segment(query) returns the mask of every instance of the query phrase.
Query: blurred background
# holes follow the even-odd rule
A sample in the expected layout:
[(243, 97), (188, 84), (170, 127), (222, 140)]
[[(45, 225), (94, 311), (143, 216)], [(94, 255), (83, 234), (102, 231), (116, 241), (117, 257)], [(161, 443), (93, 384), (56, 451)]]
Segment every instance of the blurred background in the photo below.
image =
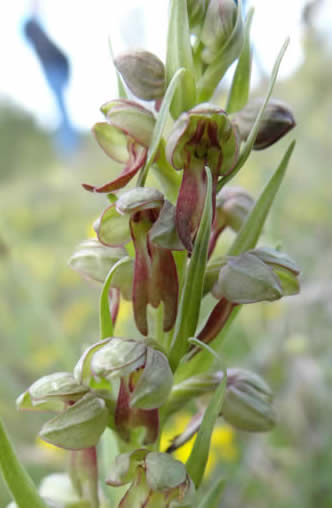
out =
[[(54, 371), (71, 370), (84, 346), (98, 340), (98, 305), (99, 287), (90, 286), (67, 266), (67, 261), (77, 244), (93, 234), (91, 224), (106, 204), (105, 197), (88, 194), (80, 187), (82, 182), (96, 183), (110, 180), (110, 162), (93, 139), (89, 130), (101, 117), (99, 106), (117, 95), (109, 41), (111, 36), (114, 53), (133, 47), (144, 47), (164, 58), (167, 23), (167, 1), (140, 0), (67, 2), (17, 0), (2, 7), (0, 56), (1, 62), (0, 97), (0, 284), (0, 333), (1, 339), (0, 412), (20, 454), (36, 481), (48, 472), (64, 469), (65, 453), (44, 444), (36, 438), (43, 416), (15, 413), (15, 398), (36, 378)], [(332, 507), (331, 348), (332, 306), (331, 262), (332, 245), (331, 192), (332, 60), (332, 6), (330, 0), (246, 1), (256, 9), (252, 31), (254, 55), (252, 96), (264, 94), (273, 62), (286, 35), (292, 37), (273, 96), (290, 104), (297, 120), (296, 130), (267, 151), (254, 153), (236, 181), (257, 196), (292, 138), (297, 137), (297, 145), (286, 177), (265, 230), (263, 242), (272, 246), (279, 245), (297, 261), (302, 270), (302, 290), (300, 296), (275, 303), (247, 306), (230, 332), (224, 350), (227, 365), (251, 368), (262, 374), (274, 389), (279, 422), (275, 430), (267, 434), (248, 435), (221, 424), (215, 432), (209, 468), (210, 475), (222, 474), (229, 478), (222, 503), (225, 508), (303, 508)], [(116, 332), (123, 335), (132, 333), (130, 306), (123, 303)], [(185, 412), (172, 423), (176, 434), (189, 418)], [(0, 484), (0, 507), (5, 506), (8, 496)], [(184, 449), (177, 456), (184, 459), (188, 450)]]

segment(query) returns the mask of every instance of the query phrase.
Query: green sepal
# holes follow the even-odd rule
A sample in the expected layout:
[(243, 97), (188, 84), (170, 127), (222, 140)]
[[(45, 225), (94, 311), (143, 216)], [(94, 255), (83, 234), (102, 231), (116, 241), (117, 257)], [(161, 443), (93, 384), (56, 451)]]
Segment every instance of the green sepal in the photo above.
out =
[(138, 381), (134, 391), (131, 397), (130, 406), (143, 409), (152, 409), (160, 407), (167, 399), (172, 387), (173, 381), (173, 375), (166, 356), (161, 352), (149, 347), (146, 354), (146, 361), (144, 369)]
[(94, 223), (94, 228), (98, 236), (99, 241), (106, 246), (118, 247), (127, 244), (131, 241), (128, 217), (122, 215), (116, 210), (115, 205), (110, 205), (103, 213), (99, 219)]
[(40, 437), (44, 440), (54, 445), (62, 448), (75, 450), (84, 448), (88, 448), (96, 445), (108, 422), (109, 418), (109, 413), (104, 400), (97, 397), (93, 393), (88, 393), (77, 402), (62, 413), (44, 424), (40, 432)]
[(121, 454), (116, 457), (110, 471), (110, 473), (106, 481), (107, 484), (113, 486), (121, 486), (126, 484), (132, 481), (135, 475), (137, 467), (142, 464), (150, 450), (144, 449), (138, 449), (131, 452)]
[(157, 452), (152, 452), (147, 455), (145, 460), (146, 468), (147, 482), (152, 490), (162, 491), (178, 487), (180, 485), (186, 481), (187, 473), (183, 463), (175, 459), (169, 454)]
[(252, 7), (247, 15), (244, 32), (244, 41), (242, 49), (233, 78), (231, 88), (229, 92), (226, 109), (228, 114), (235, 112), (243, 108), (248, 101), (250, 88), (251, 66), (250, 34), (250, 29), (254, 12)]
[(186, 0), (171, 0), (170, 8), (167, 43), (166, 70), (166, 80), (168, 85), (179, 68), (184, 68), (185, 72), (182, 78), (182, 86), (177, 89), (171, 104), (170, 109), (173, 118), (177, 118), (183, 111), (187, 111), (196, 104), (196, 88), (194, 76), (195, 72), (190, 41), (190, 35), (189, 24)]
[(73, 372), (74, 376), (79, 382), (89, 384), (92, 376), (90, 366), (92, 357), (95, 353), (97, 351), (101, 348), (111, 340), (110, 338), (107, 338), (95, 344), (94, 344), (87, 349), (85, 351), (80, 358), (77, 363), (75, 367)]
[(207, 187), (205, 203), (191, 258), (188, 266), (182, 291), (173, 339), (171, 345), (169, 358), (173, 371), (177, 367), (183, 355), (185, 354), (188, 347), (188, 338), (194, 336), (198, 321), (199, 314), (203, 291), (205, 271), (208, 251), (208, 244), (210, 236), (212, 216), (212, 178), (210, 170), (206, 167), (207, 183)]

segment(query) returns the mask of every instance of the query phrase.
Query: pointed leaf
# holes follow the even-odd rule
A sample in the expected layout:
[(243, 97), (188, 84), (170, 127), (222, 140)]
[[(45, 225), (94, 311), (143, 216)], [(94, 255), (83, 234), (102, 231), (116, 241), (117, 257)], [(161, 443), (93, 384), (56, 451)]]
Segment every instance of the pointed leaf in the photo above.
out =
[(185, 73), (182, 79), (182, 87), (177, 89), (173, 100), (170, 109), (172, 115), (175, 119), (184, 111), (188, 110), (195, 105), (196, 99), (196, 89), (194, 77), (194, 68), (190, 38), (189, 25), (186, 0), (171, 0), (168, 30), (166, 65), (166, 79), (168, 84), (178, 69), (185, 68)]
[(245, 28), (244, 43), (233, 78), (232, 85), (230, 90), (226, 109), (227, 113), (232, 113), (239, 110), (245, 106), (248, 101), (250, 88), (251, 66), (250, 36), (250, 29), (254, 11), (252, 8), (248, 14), (246, 21)]
[(119, 267), (124, 264), (131, 263), (131, 259), (128, 257), (124, 257), (117, 262), (110, 270), (105, 280), (102, 292), (100, 298), (100, 328), (101, 340), (113, 336), (113, 325), (112, 318), (110, 310), (109, 301), (109, 293), (113, 276)]
[[(208, 491), (204, 491), (204, 495), (200, 496), (201, 500), (197, 507), (198, 508), (218, 508), (220, 505), (220, 500), (223, 492), (226, 485), (225, 479), (219, 477), (213, 482)], [(197, 493), (200, 494), (200, 492)]]
[(204, 207), (190, 262), (187, 271), (181, 297), (170, 354), (170, 362), (174, 370), (175, 369), (188, 348), (188, 338), (195, 335), (199, 314), (202, 297), (205, 272), (208, 250), (208, 245), (210, 236), (212, 217), (212, 177), (209, 169), (206, 167), (207, 183), (207, 189)]
[(279, 166), (264, 189), (237, 236), (230, 249), (228, 254), (233, 256), (241, 254), (241, 253), (254, 248), (259, 238), (270, 209), (284, 176), (292, 153), (296, 143), (292, 141)]
[(40, 496), (30, 477), (18, 459), (1, 420), (0, 421), (0, 470), (2, 473), (5, 483), (16, 502), (19, 508), (47, 508), (47, 505)]
[(289, 43), (289, 39), (286, 39), (279, 53), (275, 63), (272, 71), (268, 88), (266, 96), (261, 106), (255, 121), (253, 125), (250, 133), (242, 149), (237, 163), (231, 174), (223, 178), (220, 183), (218, 190), (225, 185), (228, 181), (234, 177), (243, 166), (247, 160), (253, 148), (261, 123), (266, 108), (272, 93), (278, 74), (281, 62)]
[(206, 410), (191, 453), (185, 467), (197, 488), (202, 480), (208, 458), (212, 433), (218, 416), (221, 410), (225, 392), (226, 382), (226, 376), (224, 376), (219, 386), (212, 397)]

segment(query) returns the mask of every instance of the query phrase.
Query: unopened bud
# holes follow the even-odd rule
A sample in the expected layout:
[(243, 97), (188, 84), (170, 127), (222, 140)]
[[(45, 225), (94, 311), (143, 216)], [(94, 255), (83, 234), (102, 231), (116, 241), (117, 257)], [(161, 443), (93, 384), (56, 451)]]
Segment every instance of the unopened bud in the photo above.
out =
[(253, 207), (254, 203), (254, 200), (247, 191), (239, 187), (223, 187), (216, 197), (216, 220), (219, 226), (223, 225), (231, 227), (235, 231), (239, 231), (241, 227), (247, 218), (249, 213)]
[(271, 390), (265, 381), (258, 375), (247, 370), (246, 369), (227, 369), (227, 385), (222, 410), (222, 416), (228, 423), (241, 430), (255, 432), (268, 431), (272, 429), (275, 424), (276, 417), (272, 405), (272, 394)]
[(110, 475), (106, 483), (112, 486), (120, 486), (132, 482), (120, 504), (122, 508), (131, 508), (138, 505), (136, 501), (140, 501), (140, 506), (157, 506), (160, 508), (166, 508), (172, 506), (191, 506), (192, 499), (195, 489), (192, 481), (186, 471), (184, 464), (173, 458), (170, 454), (157, 452), (153, 452), (143, 449), (139, 449), (132, 452), (117, 456), (112, 466)]
[(188, 12), (189, 24), (191, 32), (196, 33), (200, 31), (200, 28), (203, 24), (204, 19), (206, 11), (208, 4), (208, 0), (187, 0), (187, 8)]
[[(275, 100), (271, 100), (266, 107), (253, 148), (256, 150), (267, 148), (276, 142), (290, 131), (296, 124), (294, 117), (288, 106), (280, 101)], [(261, 98), (250, 102), (240, 111), (234, 114), (232, 118), (233, 122), (238, 128), (241, 139), (245, 141), (249, 135), (263, 101)]]
[(72, 269), (78, 272), (87, 278), (95, 281), (104, 282), (105, 278), (109, 271), (115, 263), (127, 255), (126, 249), (119, 247), (115, 248), (107, 247), (102, 244), (96, 239), (90, 239), (80, 243), (74, 253), (69, 259), (68, 263)]
[(131, 92), (137, 97), (146, 101), (162, 99), (165, 89), (165, 70), (164, 65), (158, 57), (152, 53), (142, 50), (137, 50), (119, 55), (113, 62), (120, 73)]
[[(237, 2), (234, 0), (210, 0), (204, 22), (200, 37), (205, 47), (202, 54), (202, 58), (206, 64), (210, 64), (218, 54), (226, 45), (229, 41), (236, 25), (238, 8)], [(242, 36), (243, 26), (241, 22), (241, 28), (237, 37), (241, 40), (240, 47), (242, 46)]]
[(214, 285), (212, 292), (216, 298), (220, 299), (224, 297), (229, 301), (238, 304), (253, 303), (261, 301), (273, 301), (285, 296), (296, 294), (299, 290), (299, 284), (298, 279), (299, 271), (294, 261), (286, 255), (272, 249), (267, 249), (262, 248), (249, 251), (235, 257), (231, 256), (228, 257), (226, 263), (222, 265), (219, 273), (218, 280)]

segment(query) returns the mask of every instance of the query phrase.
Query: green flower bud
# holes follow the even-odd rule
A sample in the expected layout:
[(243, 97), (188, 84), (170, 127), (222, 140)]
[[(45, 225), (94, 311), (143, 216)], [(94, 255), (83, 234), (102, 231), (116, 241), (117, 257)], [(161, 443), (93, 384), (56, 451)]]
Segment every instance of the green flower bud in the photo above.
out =
[(299, 283), (298, 279), (299, 271), (294, 261), (286, 255), (272, 249), (264, 248), (259, 248), (247, 252), (235, 257), (228, 257), (226, 263), (222, 264), (217, 281), (213, 287), (212, 292), (216, 298), (220, 299), (224, 297), (229, 301), (238, 304), (253, 303), (261, 301), (273, 301), (285, 296), (293, 295), (299, 292)]
[(109, 413), (106, 407), (104, 400), (91, 393), (87, 393), (84, 397), (51, 420), (44, 424), (40, 432), (41, 438), (50, 443), (56, 446), (67, 449), (75, 450), (92, 447), (96, 445), (108, 422), (109, 418)]
[(96, 351), (89, 359), (91, 372), (94, 376), (106, 378), (110, 380), (120, 377), (124, 377), (133, 374), (138, 371), (139, 375), (131, 383), (130, 402), (130, 406), (143, 409), (150, 409), (159, 408), (167, 399), (173, 383), (173, 376), (167, 358), (165, 354), (144, 342), (114, 337), (108, 342)]
[(142, 50), (136, 50), (130, 52), (124, 53), (115, 58), (114, 63), (124, 80), (130, 91), (138, 98), (149, 101), (161, 99), (165, 91), (165, 70), (164, 65), (159, 58), (152, 53)]
[(78, 272), (88, 279), (103, 282), (113, 265), (118, 261), (127, 255), (127, 251), (123, 248), (120, 247), (116, 248), (107, 247), (102, 244), (96, 239), (89, 239), (80, 243), (71, 257), (68, 262), (69, 266), (74, 270)]
[(272, 405), (272, 394), (271, 390), (265, 381), (258, 375), (246, 370), (232, 368), (234, 369), (227, 369), (227, 385), (221, 414), (226, 421), (238, 429), (253, 432), (270, 431), (275, 424), (276, 417)]
[(187, 5), (189, 22), (190, 30), (195, 34), (199, 34), (201, 27), (203, 24), (204, 19), (208, 4), (208, 0), (187, 0)]
[(19, 396), (16, 403), (18, 409), (23, 409), (33, 410), (33, 409), (50, 411), (60, 411), (64, 409), (68, 403), (76, 401), (85, 395), (89, 390), (89, 388), (78, 382), (76, 380), (72, 374), (65, 372), (59, 372), (41, 378), (34, 382), (28, 389), (28, 390)]
[(228, 226), (235, 231), (239, 231), (241, 227), (247, 218), (249, 213), (253, 207), (254, 203), (254, 199), (245, 190), (240, 187), (223, 187), (217, 195), (216, 198), (216, 217), (215, 221), (219, 226), (223, 225)]
[(140, 449), (130, 453), (119, 455), (111, 467), (111, 474), (107, 481), (108, 485), (119, 486), (132, 482), (128, 490), (120, 503), (121, 507), (126, 508), (137, 508), (144, 506), (148, 508), (152, 508), (156, 506), (159, 508), (167, 508), (171, 506), (182, 506), (190, 502), (194, 493), (194, 488), (193, 483), (186, 471), (185, 467), (180, 461), (176, 460), (170, 455), (165, 453), (153, 452), (144, 449)]
[[(289, 132), (296, 124), (294, 117), (288, 106), (280, 101), (274, 100), (270, 100), (265, 110), (259, 129), (253, 148), (257, 150), (264, 149), (272, 145)], [(233, 123), (237, 126), (240, 136), (243, 141), (247, 140), (257, 116), (259, 110), (264, 99), (257, 99), (250, 102), (240, 111), (232, 116)]]
[(203, 51), (202, 58), (206, 64), (211, 63), (216, 56), (228, 41), (232, 33), (236, 23), (238, 6), (235, 0), (210, 0), (202, 29), (200, 35), (201, 40), (205, 46), (205, 50)]
[(214, 296), (218, 299), (225, 298), (231, 302), (239, 304), (253, 303), (261, 301), (273, 301), (282, 297), (282, 289), (279, 281), (277, 277), (269, 266), (252, 254), (245, 253), (235, 257), (229, 257), (226, 264), (220, 269), (218, 280), (214, 286), (212, 291)]

